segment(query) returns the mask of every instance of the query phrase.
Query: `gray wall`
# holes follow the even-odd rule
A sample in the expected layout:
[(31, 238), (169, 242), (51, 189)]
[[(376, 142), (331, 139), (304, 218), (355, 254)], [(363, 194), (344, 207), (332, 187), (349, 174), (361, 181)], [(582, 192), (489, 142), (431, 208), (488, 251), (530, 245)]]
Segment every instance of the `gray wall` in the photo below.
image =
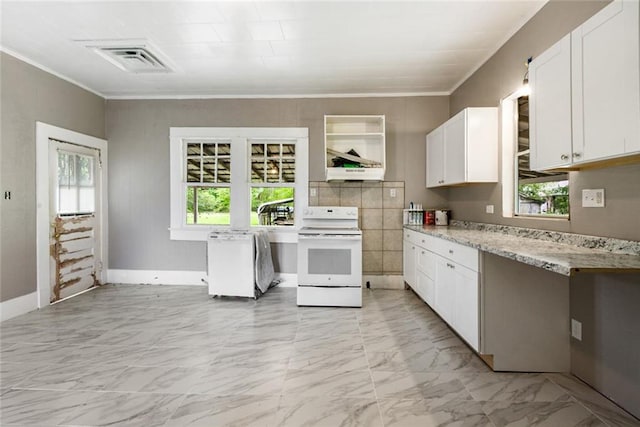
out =
[(10, 190), (12, 194), (11, 200), (1, 200), (0, 235), (1, 244), (0, 301), (4, 301), (36, 291), (36, 239), (35, 136), (36, 120), (96, 137), (105, 138), (105, 104), (102, 98), (21, 61), (4, 53), (0, 53), (0, 101), (2, 105), (0, 155), (2, 191)]
[(572, 339), (571, 364), (573, 373), (636, 416), (640, 417), (640, 312), (637, 305), (640, 300), (640, 274), (630, 274), (609, 275), (601, 274), (583, 274), (573, 278), (571, 282), (571, 317), (582, 322), (582, 341)]
[[(571, 340), (571, 368), (574, 373), (636, 415), (640, 415), (639, 388), (640, 380), (637, 361), (639, 357), (637, 304), (639, 300), (638, 276), (584, 275), (571, 281), (570, 304), (572, 316), (583, 322), (583, 342)], [(640, 164), (570, 172), (570, 220), (501, 218), (501, 184), (453, 188), (448, 191), (449, 204), (455, 218), (478, 221), (613, 237), (640, 241)], [(551, 1), (517, 33), (486, 63), (450, 96), (451, 115), (468, 106), (497, 106), (501, 100), (520, 86), (525, 72), (524, 64), (527, 57), (539, 54), (602, 8), (608, 1)], [(580, 208), (581, 192), (582, 188), (604, 188), (606, 192), (606, 208)], [(486, 204), (494, 204), (497, 212), (492, 215), (484, 213)]]
[[(571, 209), (569, 221), (564, 220), (505, 218), (501, 216), (502, 197), (500, 184), (486, 184), (450, 189), (448, 193), (449, 205), (455, 218), (469, 220), (539, 228), (636, 240), (640, 240), (640, 186), (640, 164), (576, 172), (570, 173), (570, 199)], [(501, 99), (505, 97), (521, 86), (526, 69), (524, 65), (527, 57), (538, 55), (604, 6), (607, 1), (551, 1), (518, 32), (485, 64), (451, 95), (451, 116), (466, 107), (498, 106)], [(604, 188), (606, 192), (606, 208), (580, 208), (581, 191), (585, 188)], [(495, 214), (485, 214), (485, 204), (495, 204)]]
[[(449, 97), (358, 98), (288, 99), (135, 100), (108, 100), (106, 123), (110, 162), (109, 181), (109, 252), (111, 269), (172, 270), (205, 270), (205, 246), (203, 242), (169, 241), (169, 128), (183, 126), (268, 127), (308, 127), (310, 134), (309, 165), (309, 181), (324, 181), (324, 167), (323, 118), (325, 114), (385, 114), (387, 130), (387, 164), (386, 181), (405, 181), (405, 200), (423, 201), (434, 206), (444, 206), (446, 190), (430, 191), (425, 189), (425, 135), (449, 117)], [(277, 254), (276, 264), (285, 272), (290, 272), (295, 262), (290, 255), (296, 252), (290, 247), (277, 248), (273, 250)]]

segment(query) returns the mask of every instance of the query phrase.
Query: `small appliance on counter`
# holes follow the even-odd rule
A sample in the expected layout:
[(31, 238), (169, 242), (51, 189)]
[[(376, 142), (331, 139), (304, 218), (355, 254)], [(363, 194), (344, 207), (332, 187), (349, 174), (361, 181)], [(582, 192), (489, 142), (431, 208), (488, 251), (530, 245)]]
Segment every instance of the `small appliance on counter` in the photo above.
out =
[(451, 211), (449, 210), (435, 210), (435, 225), (438, 226), (448, 226), (450, 217), (451, 215)]

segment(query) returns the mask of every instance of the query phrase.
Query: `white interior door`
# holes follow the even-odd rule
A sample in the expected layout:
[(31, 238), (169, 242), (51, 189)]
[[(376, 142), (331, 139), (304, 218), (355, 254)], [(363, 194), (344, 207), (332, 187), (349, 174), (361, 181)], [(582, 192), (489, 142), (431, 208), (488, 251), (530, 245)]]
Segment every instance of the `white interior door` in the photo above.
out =
[(101, 211), (101, 150), (96, 148), (50, 139), (49, 159), (50, 163), (49, 195), (50, 233), (50, 302), (54, 302), (78, 293), (100, 284), (102, 258), (100, 237)]

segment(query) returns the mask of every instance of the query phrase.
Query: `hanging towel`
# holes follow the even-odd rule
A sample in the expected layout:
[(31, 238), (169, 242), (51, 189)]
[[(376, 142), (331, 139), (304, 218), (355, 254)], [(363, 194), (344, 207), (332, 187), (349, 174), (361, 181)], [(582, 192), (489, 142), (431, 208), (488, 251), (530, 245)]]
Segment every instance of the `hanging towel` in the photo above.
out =
[(266, 292), (274, 281), (275, 275), (271, 251), (269, 236), (267, 231), (259, 231), (255, 233), (256, 252), (255, 269), (256, 286), (262, 293)]

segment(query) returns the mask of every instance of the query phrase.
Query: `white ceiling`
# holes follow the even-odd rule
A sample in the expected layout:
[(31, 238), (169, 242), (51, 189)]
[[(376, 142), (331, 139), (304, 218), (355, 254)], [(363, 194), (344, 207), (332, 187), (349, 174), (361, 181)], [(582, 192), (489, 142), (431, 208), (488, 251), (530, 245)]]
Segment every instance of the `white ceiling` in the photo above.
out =
[[(178, 1), (130, 2), (126, 1), (76, 2), (47, 1), (35, 2), (2, 0), (1, 4), (2, 26), (0, 43), (3, 50), (66, 78), (108, 98), (365, 95), (450, 93), (484, 62), (512, 35), (543, 6), (546, 0), (405, 1), (312, 1), (194, 2)], [(168, 74), (129, 74), (111, 64), (78, 41), (92, 39), (148, 39), (169, 59), (176, 72)]]

